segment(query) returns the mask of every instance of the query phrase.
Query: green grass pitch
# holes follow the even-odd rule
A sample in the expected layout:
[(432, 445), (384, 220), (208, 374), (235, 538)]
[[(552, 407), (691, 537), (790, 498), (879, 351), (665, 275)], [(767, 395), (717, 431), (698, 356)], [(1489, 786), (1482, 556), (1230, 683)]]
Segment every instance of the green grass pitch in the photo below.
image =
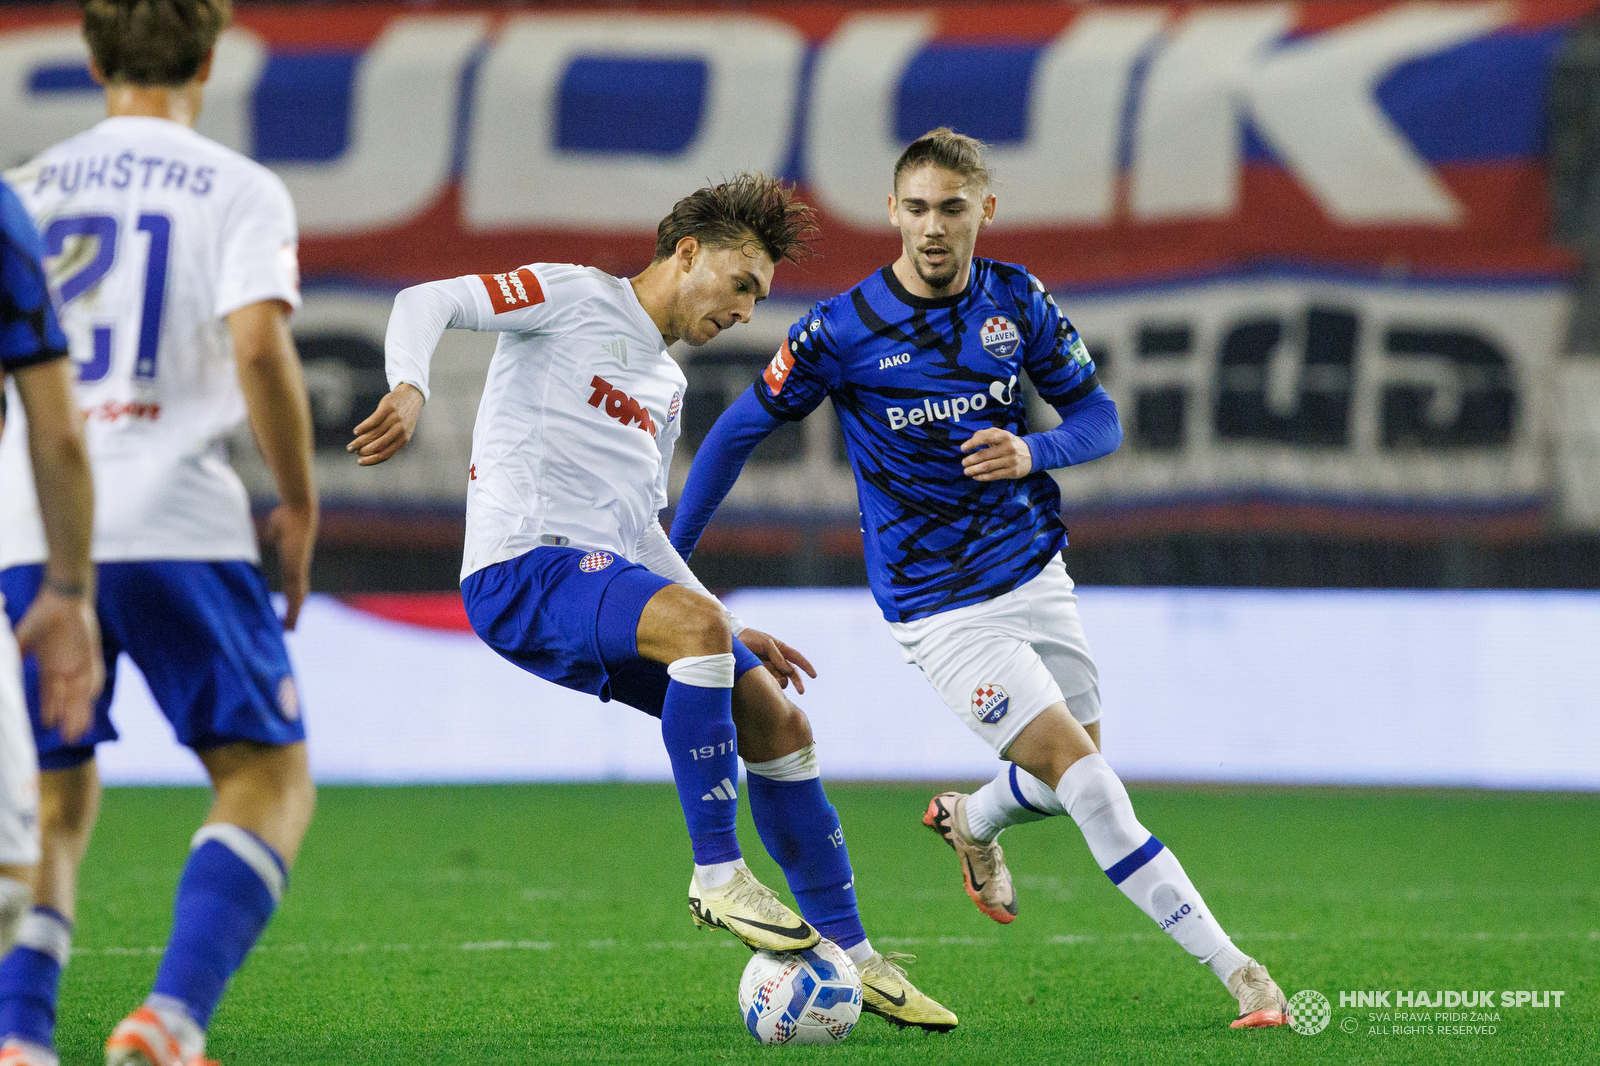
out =
[[(725, 934), (693, 930), (685, 901), (690, 869), (686, 835), (670, 786), (326, 788), (286, 901), (213, 1021), (210, 1053), (227, 1066), (266, 1064), (734, 1063), (824, 1061), (839, 1063), (1498, 1062), (1533, 1064), (1600, 1062), (1600, 796), (1439, 791), (1236, 788), (1134, 788), (1140, 818), (1173, 848), (1238, 944), (1267, 963), (1288, 994), (1314, 988), (1334, 1000), (1332, 1024), (1318, 1035), (1227, 1029), (1234, 1005), (1206, 970), (1191, 961), (1105, 880), (1067, 819), (1014, 829), (1003, 840), (1019, 884), (1021, 917), (1005, 928), (983, 917), (963, 895), (953, 854), (919, 823), (928, 787), (837, 785), (829, 790), (844, 819), (868, 931), (882, 949), (916, 953), (913, 979), (960, 1014), (961, 1027), (947, 1036), (897, 1030), (869, 1015), (839, 1048), (760, 1048), (741, 1026), (734, 991), (747, 954)], [(112, 789), (84, 872), (75, 955), (65, 977), (58, 1035), (64, 1064), (96, 1063), (105, 1034), (147, 992), (168, 927), (171, 891), (207, 794), (197, 789)], [(1496, 1034), (1471, 1037), (1371, 1034), (1366, 1012), (1338, 1007), (1340, 989), (1564, 990), (1561, 1009), (1502, 1008)], [(757, 876), (783, 889), (746, 816), (741, 833)]]

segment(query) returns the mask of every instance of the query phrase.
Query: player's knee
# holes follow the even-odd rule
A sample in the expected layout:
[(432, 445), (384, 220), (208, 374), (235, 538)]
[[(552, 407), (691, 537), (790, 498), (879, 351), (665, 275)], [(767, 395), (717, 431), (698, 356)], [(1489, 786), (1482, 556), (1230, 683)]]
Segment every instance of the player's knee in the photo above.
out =
[(41, 837), (48, 843), (81, 848), (93, 831), (99, 812), (99, 782), (87, 765), (59, 771), (47, 771), (41, 775), (39, 819)]
[(676, 627), (677, 642), (682, 656), (712, 655), (732, 652), (732, 631), (725, 613), (719, 605), (700, 597), (685, 602)]
[(813, 743), (813, 735), (806, 715), (782, 694), (769, 672), (763, 667), (756, 667), (741, 676), (735, 686), (733, 708), (740, 752), (747, 760), (763, 762), (793, 754)]

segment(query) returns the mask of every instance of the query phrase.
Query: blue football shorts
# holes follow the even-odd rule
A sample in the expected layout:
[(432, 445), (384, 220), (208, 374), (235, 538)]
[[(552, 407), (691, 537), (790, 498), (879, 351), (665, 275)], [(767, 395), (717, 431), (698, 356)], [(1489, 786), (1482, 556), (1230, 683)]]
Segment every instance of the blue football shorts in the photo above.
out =
[[(561, 547), (542, 547), (473, 572), (461, 584), (467, 615), (477, 634), (497, 653), (524, 670), (564, 687), (594, 695), (603, 701), (616, 700), (660, 718), (669, 680), (665, 665), (640, 657), (637, 648), (638, 623), (648, 600), (673, 582), (610, 552)], [(735, 638), (736, 677), (762, 663)]]
[[(242, 740), (281, 746), (305, 740), (299, 695), (284, 642), (282, 623), (273, 610), (266, 581), (256, 565), (243, 561), (162, 560), (98, 563), (97, 607), (108, 675), (88, 733), (70, 745), (40, 723), (37, 665), (30, 655), (24, 667), (26, 697), (42, 771), (71, 768), (92, 759), (95, 745), (119, 737), (109, 715), (118, 655), (124, 651), (141, 671), (157, 703), (182, 744), (199, 751)], [(13, 626), (22, 618), (43, 583), (43, 565), (11, 567), (0, 573), (0, 585)]]

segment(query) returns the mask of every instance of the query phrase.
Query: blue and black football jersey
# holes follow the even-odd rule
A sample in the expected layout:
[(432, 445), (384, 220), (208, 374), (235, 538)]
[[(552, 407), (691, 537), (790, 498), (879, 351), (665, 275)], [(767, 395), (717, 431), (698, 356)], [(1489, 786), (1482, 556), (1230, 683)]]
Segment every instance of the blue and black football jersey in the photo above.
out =
[(40, 262), (42, 243), (24, 207), (10, 188), (0, 183), (0, 270), (0, 377), (7, 371), (67, 356), (67, 341), (59, 326)]
[(844, 294), (819, 303), (797, 323), (753, 390), (769, 413), (784, 421), (803, 418), (829, 396), (839, 418), (857, 483), (869, 583), (888, 620), (907, 621), (993, 598), (1034, 577), (1066, 543), (1058, 487), (1043, 469), (1020, 479), (979, 482), (963, 473), (961, 444), (977, 431), (992, 425), (1022, 436), (1028, 429), (1018, 383), (1024, 370), (1041, 397), (1057, 408), (1082, 400), (1098, 386), (1094, 366), (1076, 331), (1038, 281), (1022, 267), (974, 257), (968, 288), (958, 295), (931, 299), (910, 294), (887, 266)]

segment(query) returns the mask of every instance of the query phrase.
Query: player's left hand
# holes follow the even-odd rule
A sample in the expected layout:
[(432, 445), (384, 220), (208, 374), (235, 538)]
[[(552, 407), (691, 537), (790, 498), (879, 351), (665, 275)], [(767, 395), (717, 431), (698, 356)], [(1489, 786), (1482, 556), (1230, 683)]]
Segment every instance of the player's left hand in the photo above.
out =
[(963, 458), (962, 463), (965, 475), (981, 481), (1023, 478), (1032, 471), (1031, 451), (1022, 437), (996, 427), (988, 427), (978, 431), (961, 445), (961, 451), (970, 453)]
[(42, 722), (46, 728), (58, 728), (63, 739), (70, 744), (84, 735), (92, 724), (94, 704), (104, 685), (105, 671), (97, 615), (90, 595), (65, 596), (46, 588), (41, 589), (14, 632), (22, 653), (34, 655), (38, 664)]
[(815, 669), (801, 653), (766, 633), (746, 627), (738, 635), (738, 639), (759, 658), (778, 681), (780, 688), (786, 688), (791, 679), (794, 683), (798, 693), (804, 694), (804, 685), (801, 671), (813, 678), (817, 676)]

